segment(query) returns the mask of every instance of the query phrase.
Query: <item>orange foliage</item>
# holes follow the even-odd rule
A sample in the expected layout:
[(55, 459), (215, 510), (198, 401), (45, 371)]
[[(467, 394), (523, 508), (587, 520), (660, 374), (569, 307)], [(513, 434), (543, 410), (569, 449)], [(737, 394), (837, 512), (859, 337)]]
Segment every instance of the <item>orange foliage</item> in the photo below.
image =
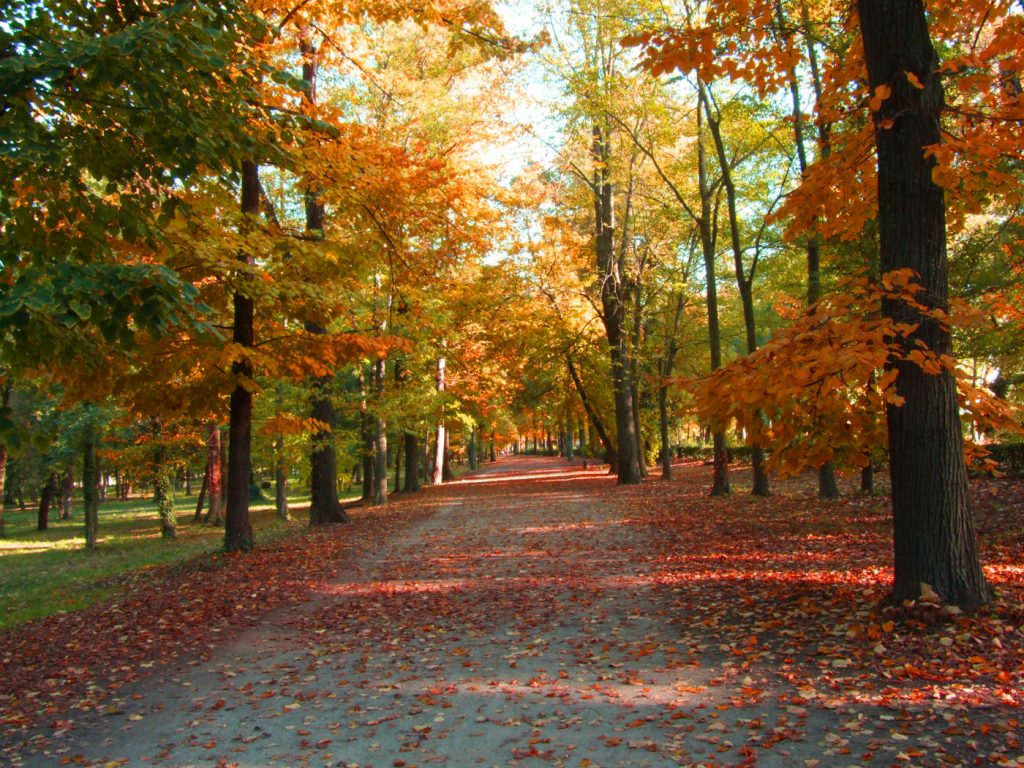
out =
[[(779, 332), (756, 353), (735, 360), (696, 384), (696, 413), (722, 430), (734, 421), (745, 431), (748, 442), (772, 450), (769, 463), (784, 473), (795, 473), (831, 460), (863, 467), (886, 440), (884, 413), (886, 407), (900, 407), (902, 400), (896, 391), (897, 370), (890, 365), (897, 359), (911, 361), (928, 374), (952, 373), (957, 379), (963, 418), (982, 430), (995, 428), (1020, 431), (1011, 406), (974, 384), (952, 357), (929, 350), (919, 342), (905, 356), (900, 350), (917, 327), (881, 316), (881, 301), (896, 300), (912, 305), (917, 312), (947, 323), (951, 320), (940, 310), (930, 310), (917, 300), (920, 291), (910, 270), (886, 273), (880, 285), (871, 285), (863, 276), (852, 279), (810, 308), (800, 319)], [(968, 451), (979, 460), (985, 453), (980, 448)]]

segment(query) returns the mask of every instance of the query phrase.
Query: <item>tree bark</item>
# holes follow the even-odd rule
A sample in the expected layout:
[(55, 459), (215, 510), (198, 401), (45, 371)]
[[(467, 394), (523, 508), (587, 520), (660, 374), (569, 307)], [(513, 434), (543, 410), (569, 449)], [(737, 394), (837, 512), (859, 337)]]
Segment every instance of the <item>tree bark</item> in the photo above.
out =
[(613, 472), (617, 471), (618, 463), (618, 457), (615, 445), (611, 440), (599, 416), (593, 407), (587, 395), (571, 357), (567, 356), (566, 361), (569, 372), (586, 413), (597, 434), (600, 441), (608, 457), (610, 468)]
[(154, 499), (157, 506), (161, 525), (161, 536), (165, 539), (174, 539), (176, 535), (176, 516), (174, 506), (172, 481), (167, 463), (166, 448), (162, 442), (162, 426), (159, 417), (154, 417), (151, 422), (152, 435), (154, 442), (153, 465)]
[(407, 431), (404, 436), (406, 461), (405, 477), (403, 490), (408, 493), (414, 493), (420, 490), (419, 476), (420, 466), (419, 455), (420, 453), (417, 436), (413, 433)]
[(207, 450), (207, 458), (209, 470), (209, 476), (207, 489), (208, 499), (208, 512), (206, 518), (206, 525), (222, 525), (224, 521), (224, 509), (226, 501), (224, 494), (224, 473), (223, 448), (220, 429), (216, 423), (210, 423), (208, 427)]
[(48, 530), (49, 514), (50, 508), (53, 500), (58, 491), (58, 478), (57, 473), (51, 472), (48, 477), (47, 481), (41, 489), (40, 496), (37, 519), (37, 531), (43, 531)]
[[(5, 529), (4, 508), (8, 493), (8, 489), (6, 483), (7, 473), (8, 449), (6, 443), (0, 443), (0, 537), (5, 537)], [(8, 380), (5, 384), (3, 390), (1, 406), (5, 409), (9, 407), (11, 395), (13, 390), (13, 384)]]
[(207, 464), (197, 499), (193, 522), (197, 523), (201, 521), (202, 517), (202, 512), (206, 498), (207, 490), (209, 485), (210, 469), (209, 464)]
[(616, 433), (615, 468), (619, 484), (636, 484), (642, 481), (630, 369), (628, 342), (625, 326), (626, 318), (625, 289), (621, 267), (614, 250), (614, 235), (615, 225), (613, 188), (610, 172), (611, 150), (609, 138), (610, 128), (600, 126), (596, 120), (592, 127), (592, 153), (594, 164), (593, 178), (595, 249), (602, 308), (601, 316), (609, 346), (615, 407)]
[[(698, 81), (699, 95), (715, 147), (726, 195), (727, 212), (736, 283), (741, 300), (747, 353), (752, 354), (758, 350), (753, 299), (753, 283), (756, 272), (757, 260), (755, 255), (749, 272), (745, 269), (737, 208), (737, 196), (730, 163), (721, 132), (720, 117), (712, 110), (711, 95), (705, 85)], [(751, 450), (753, 479), (752, 494), (758, 496), (769, 496), (770, 490), (763, 449), (756, 445)]]
[[(793, 67), (789, 73), (789, 84), (792, 108), (795, 144), (801, 175), (805, 176), (809, 164), (805, 144), (803, 115), (798, 76)], [(819, 235), (813, 233), (808, 239), (806, 245), (807, 285), (807, 305), (811, 306), (821, 298), (821, 276)], [(825, 499), (838, 498), (840, 494), (836, 480), (834, 463), (830, 460), (818, 468), (818, 497)], [(821, 87), (814, 44), (810, 37), (808, 11), (805, 3), (803, 7), (803, 32), (809, 57), (811, 61), (812, 79), (816, 94), (820, 93)], [(823, 123), (819, 129), (819, 155), (823, 160), (831, 154), (827, 124)], [(787, 28), (782, 5), (778, 4), (778, 11), (780, 27)]]
[(467, 449), (469, 470), (477, 470), (477, 447), (476, 443), (477, 439), (477, 432), (474, 424), (470, 429)]
[(823, 464), (817, 471), (818, 485), (818, 497), (824, 499), (836, 499), (840, 497), (838, 486), (835, 473), (834, 462), (828, 461)]
[(61, 519), (66, 521), (71, 519), (74, 482), (74, 474), (73, 465), (69, 463), (66, 467), (63, 477), (61, 500)]
[(374, 362), (373, 367), (373, 376), (376, 395), (376, 409), (372, 419), (374, 431), (373, 442), (374, 470), (374, 505), (380, 505), (387, 504), (389, 475), (388, 470), (388, 453), (386, 420), (380, 412), (383, 406), (385, 367), (385, 361), (381, 359)]
[[(944, 191), (932, 181), (933, 159), (924, 156), (925, 148), (940, 143), (939, 116), (944, 104), (938, 58), (932, 45), (922, 0), (857, 0), (870, 88), (890, 87), (891, 93), (874, 115), (878, 170), (878, 199), (881, 266), (883, 273), (908, 268), (917, 272), (922, 290), (916, 298), (930, 308), (948, 308), (948, 285)], [(929, 375), (899, 353), (889, 363), (897, 370), (896, 389), (904, 405), (887, 407), (894, 542), (894, 602), (917, 599), (931, 589), (947, 602), (968, 609), (987, 603), (992, 595), (981, 569), (969, 503), (967, 477), (955, 380), (949, 371)], [(903, 354), (915, 349), (920, 340), (934, 353), (952, 355), (952, 343), (949, 328), (900, 301), (886, 300), (881, 310), (886, 317), (918, 327), (903, 343)], [(912, 86), (907, 74), (912, 74), (924, 87)]]
[[(697, 223), (701, 241), (706, 281), (706, 300), (711, 372), (721, 367), (721, 337), (719, 324), (715, 262), (715, 241), (712, 225), (712, 193), (707, 168), (706, 152), (702, 129), (702, 112), (697, 110), (698, 132), (698, 181), (700, 193), (701, 214)], [(712, 496), (727, 495), (731, 492), (728, 474), (728, 457), (724, 432), (714, 432), (713, 437), (713, 482), (711, 492)]]
[[(434, 485), (439, 485), (443, 482), (445, 461), (446, 430), (444, 422), (444, 410), (442, 405), (442, 415), (436, 429), (436, 442), (434, 460), (432, 472), (432, 481)], [(436, 389), (437, 393), (444, 393), (446, 386), (445, 378), (446, 368), (446, 361), (444, 357), (439, 357), (437, 362)]]
[(401, 472), (404, 449), (404, 441), (399, 441), (395, 439), (395, 450), (394, 455), (395, 459), (394, 468), (394, 493), (398, 494), (401, 490), (402, 472)]
[(275, 499), (276, 519), (283, 522), (287, 522), (291, 519), (288, 508), (287, 487), (287, 467), (284, 452), (284, 439), (282, 435), (277, 434), (274, 441), (275, 465)]
[[(231, 365), (235, 386), (230, 396), (229, 415), (229, 454), (228, 458), (224, 549), (229, 552), (250, 550), (254, 544), (249, 511), (249, 479), (251, 472), (251, 454), (253, 399), (252, 387), (253, 367), (250, 357), (244, 354)], [(233, 342), (245, 350), (254, 347), (254, 299), (237, 289), (233, 297), (234, 309)], [(242, 166), (241, 213), (248, 219), (259, 214), (259, 194), (260, 186), (258, 165), (252, 160), (244, 160)], [(247, 267), (255, 260), (244, 252), (238, 257)], [(249, 228), (249, 221), (242, 221), (243, 236)]]
[(98, 531), (98, 486), (100, 477), (97, 453), (96, 439), (90, 435), (86, 442), (83, 453), (83, 491), (84, 513), (85, 541), (86, 549), (90, 551), (95, 549)]

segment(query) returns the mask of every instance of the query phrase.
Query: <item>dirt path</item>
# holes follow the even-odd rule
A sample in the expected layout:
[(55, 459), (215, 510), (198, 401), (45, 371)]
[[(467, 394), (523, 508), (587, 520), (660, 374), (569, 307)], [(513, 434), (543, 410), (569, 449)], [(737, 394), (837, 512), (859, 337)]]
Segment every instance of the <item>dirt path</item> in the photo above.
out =
[[(612, 493), (612, 482), (598, 470), (566, 470), (558, 459), (507, 459), (474, 476), (430, 492), (432, 501), (445, 500), (434, 515), (382, 544), (375, 559), (349, 566), (311, 602), (282, 610), (219, 648), (210, 660), (128, 689), (112, 714), (94, 715), (41, 751), (20, 755), (24, 765), (303, 766), (470, 766), (859, 765), (899, 763), (898, 751), (930, 749), (929, 743), (893, 742), (880, 709), (801, 706), (798, 692), (770, 674), (737, 664), (732, 654), (685, 624), (668, 586), (657, 577), (659, 556), (680, 542), (625, 513), (627, 496)], [(926, 756), (910, 764), (933, 764)]]

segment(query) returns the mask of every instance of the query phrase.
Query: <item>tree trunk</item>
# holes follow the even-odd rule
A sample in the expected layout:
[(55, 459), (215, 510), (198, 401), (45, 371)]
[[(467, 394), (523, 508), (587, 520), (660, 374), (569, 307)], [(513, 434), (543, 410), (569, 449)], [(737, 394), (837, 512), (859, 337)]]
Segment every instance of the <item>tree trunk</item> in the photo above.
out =
[(869, 494), (874, 494), (874, 468), (872, 463), (868, 463), (861, 471), (860, 489), (862, 493)]
[(616, 449), (596, 411), (591, 404), (571, 357), (566, 358), (569, 372), (580, 398), (585, 411), (602, 445), (608, 456), (610, 468), (614, 473), (618, 466), (618, 458)]
[(334, 377), (319, 377), (313, 381), (313, 400), (311, 406), (311, 418), (328, 426), (315, 432), (311, 435), (311, 468), (310, 481), (311, 501), (309, 514), (310, 526), (348, 522), (348, 516), (341, 507), (337, 489), (337, 462), (334, 435), (336, 420), (332, 396)]
[(818, 497), (824, 499), (836, 499), (840, 497), (838, 486), (836, 479), (834, 464), (832, 461), (828, 461), (818, 468), (817, 472), (818, 482)]
[(5, 537), (5, 527), (4, 510), (6, 499), (6, 474), (8, 455), (7, 447), (5, 443), (0, 443), (0, 537)]
[[(0, 443), (0, 537), (5, 537), (5, 531), (4, 508), (6, 502), (9, 490), (6, 483), (7, 473), (8, 449), (6, 443)], [(1, 404), (4, 409), (9, 407), (11, 395), (13, 390), (13, 384), (8, 380), (4, 385)]]
[(193, 520), (196, 524), (202, 520), (202, 512), (206, 498), (207, 490), (209, 485), (210, 471), (209, 463), (207, 464), (199, 492)]
[[(702, 113), (697, 110), (698, 132), (698, 177), (701, 206), (701, 215), (698, 223), (706, 281), (706, 300), (711, 368), (712, 372), (721, 367), (721, 338), (719, 325), (715, 263), (715, 239), (712, 224), (712, 192), (707, 170), (706, 152), (701, 127), (703, 122)], [(712, 496), (730, 494), (728, 471), (728, 458), (724, 432), (715, 432), (712, 438), (714, 448)]]
[[(938, 67), (939, 61), (931, 42), (922, 0), (857, 0), (870, 88), (890, 87), (891, 95), (874, 115), (878, 170), (878, 199), (881, 271), (910, 268), (918, 274), (922, 290), (916, 298), (928, 307), (947, 309), (948, 299), (944, 191), (932, 181), (933, 159), (924, 156), (924, 148), (940, 143), (939, 117), (944, 99)], [(894, 541), (894, 602), (917, 599), (931, 589), (947, 602), (968, 609), (987, 603), (992, 595), (981, 568), (968, 498), (968, 485), (955, 380), (948, 370), (934, 376), (898, 354), (889, 364), (897, 370), (896, 389), (904, 404), (887, 406)], [(899, 322), (915, 325), (917, 330), (903, 342), (904, 354), (916, 349), (919, 341), (935, 354), (952, 355), (950, 329), (901, 301), (883, 301), (882, 314)], [(909, 73), (924, 87), (911, 85)]]
[(489, 458), (492, 463), (496, 461), (496, 447), (495, 443), (496, 441), (495, 430), (492, 429), (490, 435), (490, 441)]
[[(445, 459), (446, 431), (444, 421), (444, 411), (442, 405), (442, 416), (436, 428), (436, 442), (434, 460), (432, 472), (432, 481), (435, 486), (443, 483)], [(436, 387), (437, 392), (441, 393), (445, 391), (446, 384), (445, 380), (446, 362), (445, 357), (439, 357), (437, 364)]]
[(95, 438), (90, 437), (85, 444), (83, 455), (83, 489), (85, 540), (86, 549), (91, 551), (95, 549), (98, 531), (98, 486), (100, 477)]
[[(757, 349), (756, 328), (752, 293), (757, 264), (756, 252), (749, 272), (745, 269), (737, 208), (737, 196), (730, 163), (720, 128), (720, 119), (712, 110), (710, 95), (703, 83), (699, 81), (699, 95), (716, 149), (723, 185), (725, 189), (730, 236), (730, 242), (733, 258), (736, 283), (740, 296), (743, 315), (747, 354), (753, 354)], [(752, 447), (752, 494), (758, 496), (768, 496), (770, 492), (768, 475), (765, 466), (763, 449), (756, 445)]]
[(419, 474), (421, 463), (418, 458), (420, 453), (417, 436), (413, 433), (407, 431), (404, 436), (406, 462), (406, 466), (404, 486), (403, 490), (408, 493), (414, 493), (420, 491)]
[(476, 444), (477, 438), (477, 432), (474, 424), (470, 429), (468, 444), (468, 464), (470, 470), (477, 470), (477, 448)]
[(658, 392), (659, 424), (661, 448), (660, 458), (662, 469), (662, 478), (669, 481), (672, 477), (672, 459), (669, 435), (668, 404), (668, 390), (666, 385), (660, 385)]
[(592, 153), (594, 164), (593, 172), (595, 252), (601, 295), (601, 317), (609, 347), (615, 408), (616, 432), (615, 468), (619, 484), (636, 484), (642, 481), (630, 369), (628, 339), (625, 330), (626, 315), (625, 296), (626, 292), (620, 263), (616, 256), (614, 245), (615, 224), (613, 187), (609, 165), (611, 158), (610, 129), (607, 125), (603, 128), (595, 121), (592, 127)]
[[(233, 342), (244, 350), (242, 356), (232, 364), (232, 374), (235, 380), (235, 386), (230, 396), (229, 415), (229, 451), (227, 477), (224, 549), (229, 552), (250, 550), (254, 544), (249, 513), (249, 492), (248, 483), (251, 470), (251, 454), (253, 399), (253, 368), (251, 360), (244, 351), (254, 346), (254, 299), (237, 289), (233, 297), (234, 313)], [(241, 213), (248, 218), (255, 217), (259, 212), (259, 194), (260, 186), (258, 165), (250, 159), (242, 162)], [(254, 263), (252, 257), (243, 253), (239, 258), (247, 267)], [(249, 229), (250, 223), (243, 220), (242, 229), (243, 236)]]
[(445, 433), (443, 442), (444, 446), (442, 454), (442, 482), (450, 482), (453, 477), (450, 462), (450, 430), (446, 430)]
[(283, 522), (287, 522), (291, 519), (288, 508), (287, 487), (287, 469), (284, 452), (284, 440), (283, 435), (277, 434), (274, 441), (275, 463), (275, 499), (276, 519)]
[[(803, 113), (797, 72), (794, 67), (789, 73), (789, 80), (794, 130), (794, 137), (801, 174), (806, 175), (808, 164), (804, 133)], [(811, 306), (821, 298), (821, 276), (819, 235), (813, 234), (808, 239), (806, 245), (807, 280), (807, 305)], [(831, 499), (840, 497), (836, 480), (834, 463), (830, 461), (818, 468), (818, 498)], [(807, 50), (811, 62), (812, 80), (816, 94), (820, 94), (821, 86), (814, 44), (810, 35), (808, 11), (805, 3), (802, 8), (803, 28)], [(823, 122), (819, 127), (818, 151), (821, 158), (827, 158), (831, 153), (827, 123)], [(777, 10), (781, 29), (787, 27), (781, 3)]]
[(216, 422), (208, 425), (207, 452), (207, 457), (209, 472), (207, 491), (208, 497), (208, 511), (206, 519), (206, 524), (218, 526), (224, 524), (224, 510), (226, 502), (224, 491), (224, 473), (223, 448), (220, 429)]
[(44, 531), (48, 529), (49, 513), (52, 502), (58, 491), (58, 478), (57, 473), (51, 472), (44, 486), (41, 488), (37, 520), (37, 531)]
[(404, 441), (395, 440), (394, 461), (394, 493), (398, 494), (401, 490), (402, 471), (401, 470), (404, 451)]
[(575, 448), (574, 447), (574, 421), (571, 415), (567, 417), (567, 421), (565, 433), (565, 449), (567, 461), (571, 463), (574, 461)]
[(161, 536), (165, 539), (174, 539), (176, 535), (176, 516), (174, 506), (172, 482), (166, 458), (166, 448), (162, 442), (162, 426), (159, 418), (155, 417), (151, 421), (154, 441), (153, 467), (154, 499), (157, 506), (161, 525)]
[(383, 407), (385, 360), (376, 360), (373, 366), (373, 376), (376, 394), (376, 410), (372, 419), (374, 431), (373, 440), (374, 472), (374, 492), (373, 497), (375, 505), (388, 504), (388, 484), (389, 480), (388, 463), (387, 429), (385, 419), (380, 412)]
[(73, 467), (70, 463), (66, 466), (63, 477), (61, 498), (62, 504), (61, 515), (61, 519), (66, 521), (71, 519), (74, 482)]

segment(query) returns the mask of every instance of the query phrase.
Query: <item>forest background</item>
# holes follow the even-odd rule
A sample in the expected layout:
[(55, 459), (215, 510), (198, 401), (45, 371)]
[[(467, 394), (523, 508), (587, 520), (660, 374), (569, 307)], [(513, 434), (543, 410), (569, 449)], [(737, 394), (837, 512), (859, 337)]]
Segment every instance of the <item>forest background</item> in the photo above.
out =
[(897, 601), (934, 596), (969, 609), (991, 599), (976, 553), (967, 491), (968, 465), (989, 472), (1018, 428), (1014, 409), (1020, 377), (1021, 58), (1024, 16), (1016, 3), (973, 0), (951, 7), (903, 2), (571, 2), (500, 8), (484, 3), (434, 2), (412, 9), (400, 3), (254, 2), (9, 3), (0, 13), (0, 365), (3, 371), (0, 478), (9, 507), (33, 505), (33, 528), (47, 529), (52, 508), (70, 516), (72, 496), (82, 494), (84, 548), (103, 547), (100, 495), (153, 494), (164, 539), (177, 535), (176, 488), (201, 486), (195, 518), (224, 526), (224, 549), (249, 550), (254, 543), (249, 504), (272, 490), (278, 518), (288, 518), (288, 487), (308, 490), (311, 525), (346, 521), (343, 490), (355, 483), (368, 504), (447, 479), (458, 461), (471, 467), (505, 449), (603, 458), (624, 485), (641, 482), (656, 467), (670, 478), (673, 456), (707, 456), (711, 493), (730, 493), (729, 456), (750, 458), (752, 493), (770, 494), (771, 474), (816, 470), (821, 497), (837, 495), (836, 473), (856, 469), (869, 493), (875, 467), (891, 463)]

